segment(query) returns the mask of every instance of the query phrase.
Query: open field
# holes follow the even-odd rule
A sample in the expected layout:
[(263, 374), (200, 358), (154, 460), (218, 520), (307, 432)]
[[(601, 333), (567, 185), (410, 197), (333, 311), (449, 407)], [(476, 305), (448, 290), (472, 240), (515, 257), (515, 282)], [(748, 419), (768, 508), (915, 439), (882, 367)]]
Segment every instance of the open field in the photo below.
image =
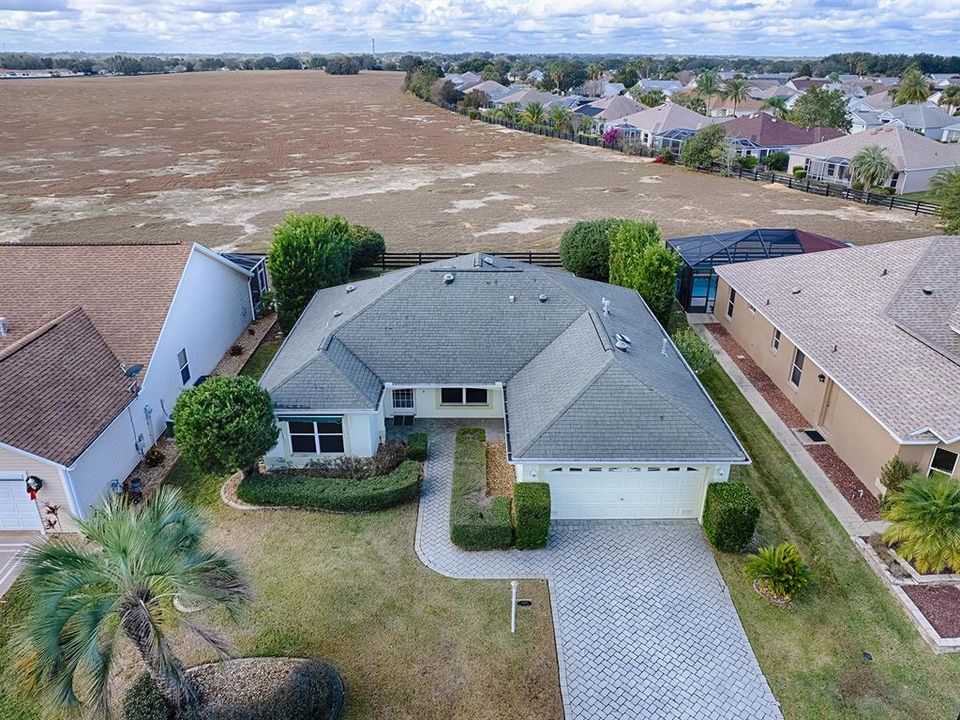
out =
[(613, 215), (656, 217), (668, 237), (757, 226), (795, 226), (857, 243), (877, 242), (934, 233), (935, 220), (813, 196), (780, 187), (713, 177), (470, 121), (401, 93), (399, 72), (330, 77), (318, 71), (205, 73), (158, 76), (0, 82), (0, 242), (40, 242), (194, 240), (216, 247), (264, 249), (272, 226), (288, 211), (336, 212), (381, 230), (392, 250), (515, 250), (555, 248), (561, 230), (575, 220)]

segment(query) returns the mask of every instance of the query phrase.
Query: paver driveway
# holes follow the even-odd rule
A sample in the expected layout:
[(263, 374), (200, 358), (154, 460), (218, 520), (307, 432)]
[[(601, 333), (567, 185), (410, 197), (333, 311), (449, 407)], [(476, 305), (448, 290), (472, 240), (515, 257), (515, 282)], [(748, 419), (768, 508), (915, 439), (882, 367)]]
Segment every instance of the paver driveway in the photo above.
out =
[[(430, 457), (425, 466), (415, 548), (424, 563), (439, 573), (456, 578), (543, 578), (549, 581), (564, 704), (567, 720), (740, 719), (779, 719), (783, 717), (756, 660), (712, 556), (696, 522), (592, 521), (554, 523), (549, 546), (541, 551), (464, 552), (451, 545), (448, 527), (454, 434), (461, 421), (420, 421), (418, 429), (430, 434)], [(502, 438), (501, 426), (493, 423), (482, 423), (491, 441)]]

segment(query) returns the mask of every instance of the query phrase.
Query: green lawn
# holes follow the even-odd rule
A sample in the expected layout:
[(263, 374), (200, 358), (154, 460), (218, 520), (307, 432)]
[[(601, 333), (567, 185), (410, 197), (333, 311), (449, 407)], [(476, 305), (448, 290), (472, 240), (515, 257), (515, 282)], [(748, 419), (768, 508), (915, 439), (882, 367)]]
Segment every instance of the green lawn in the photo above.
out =
[[(936, 656), (919, 635), (903, 611), (867, 565), (841, 527), (785, 451), (726, 374), (715, 364), (701, 376), (704, 384), (746, 448), (754, 464), (734, 470), (734, 479), (746, 482), (756, 493), (762, 505), (760, 531), (764, 545), (787, 539), (795, 543), (814, 570), (814, 582), (805, 595), (786, 610), (778, 610), (757, 595), (744, 577), (742, 556), (717, 553), (717, 560), (762, 668), (788, 720), (864, 719), (875, 720), (909, 718), (913, 720), (955, 718), (960, 710), (960, 654)], [(874, 655), (873, 663), (863, 660), (864, 650)]]
[(939, 203), (939, 200), (933, 192), (929, 190), (924, 191), (919, 191), (908, 193), (904, 193), (901, 197), (906, 200), (930, 202), (935, 203)]

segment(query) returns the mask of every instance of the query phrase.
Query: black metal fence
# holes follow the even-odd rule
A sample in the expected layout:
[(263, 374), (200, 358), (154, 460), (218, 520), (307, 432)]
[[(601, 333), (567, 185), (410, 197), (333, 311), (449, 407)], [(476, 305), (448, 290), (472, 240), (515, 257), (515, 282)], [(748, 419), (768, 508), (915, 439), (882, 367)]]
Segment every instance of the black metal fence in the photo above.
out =
[(770, 171), (763, 172), (741, 168), (729, 170), (725, 166), (716, 164), (711, 166), (703, 166), (696, 168), (701, 172), (730, 176), (753, 181), (773, 183), (787, 186), (789, 188), (827, 197), (832, 197), (890, 209), (900, 209), (910, 211), (914, 214), (937, 215), (939, 211), (939, 205), (931, 202), (911, 200), (894, 195), (878, 194), (863, 190), (857, 190), (841, 185), (806, 178), (800, 179), (793, 176)]
[[(714, 174), (732, 176), (743, 179), (781, 184), (790, 188), (819, 195), (858, 202), (873, 206), (905, 210), (914, 214), (939, 215), (939, 203), (911, 200), (893, 195), (877, 194), (862, 190), (854, 190), (844, 186), (815, 180), (801, 179), (771, 171), (762, 172), (740, 168), (731, 171), (721, 165), (695, 168), (700, 171)], [(633, 143), (618, 143), (613, 146), (604, 145), (601, 136), (557, 131), (549, 127), (524, 125), (505, 119), (495, 117), (455, 106), (445, 106), (449, 110), (476, 120), (542, 136), (574, 142), (583, 145), (599, 147), (629, 155), (654, 158), (661, 151)]]
[[(436, 252), (384, 252), (371, 267), (379, 268), (384, 271), (410, 267), (434, 262), (447, 260), (476, 251), (440, 251)], [(482, 251), (500, 258), (528, 263), (553, 268), (563, 268), (558, 252), (540, 252), (536, 251), (518, 252), (501, 252), (489, 253)]]

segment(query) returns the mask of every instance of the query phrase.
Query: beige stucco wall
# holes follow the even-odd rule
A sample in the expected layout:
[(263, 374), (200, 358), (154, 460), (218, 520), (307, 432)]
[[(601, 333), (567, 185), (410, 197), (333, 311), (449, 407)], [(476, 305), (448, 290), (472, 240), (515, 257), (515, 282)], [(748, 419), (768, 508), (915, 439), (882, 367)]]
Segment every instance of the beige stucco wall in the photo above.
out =
[[(487, 403), (483, 405), (442, 405), (441, 400), (441, 392), (439, 387), (414, 388), (414, 394), (415, 416), (422, 418), (503, 418), (503, 392), (501, 387), (487, 387)], [(383, 409), (385, 418), (393, 417), (392, 394), (393, 387), (389, 387), (384, 391)], [(472, 385), (469, 387), (485, 387), (481, 385)]]
[[(810, 358), (806, 358), (799, 388), (791, 384), (790, 376), (796, 347), (786, 335), (782, 335), (779, 350), (773, 351), (772, 343), (775, 327), (758, 311), (750, 312), (747, 300), (740, 294), (736, 297), (733, 319), (726, 315), (730, 288), (721, 277), (718, 284), (715, 315), (718, 320), (801, 413), (810, 425), (819, 429), (839, 456), (874, 493), (882, 491), (878, 481), (881, 466), (894, 455), (918, 463), (925, 472), (929, 466), (935, 447), (931, 445), (902, 445), (857, 402), (827, 377), (822, 384), (817, 377), (823, 372)], [(960, 442), (946, 448), (956, 452), (960, 449)], [(953, 473), (960, 478), (960, 468)], [(829, 393), (831, 402), (824, 403)]]
[(37, 495), (37, 508), (42, 520), (45, 516), (44, 511), (44, 503), (48, 503), (53, 506), (60, 506), (60, 510), (58, 515), (62, 531), (71, 532), (76, 529), (71, 518), (71, 505), (62, 481), (59, 469), (56, 465), (35, 459), (4, 447), (0, 447), (0, 471), (22, 472), (39, 477), (43, 480), (43, 486)]

